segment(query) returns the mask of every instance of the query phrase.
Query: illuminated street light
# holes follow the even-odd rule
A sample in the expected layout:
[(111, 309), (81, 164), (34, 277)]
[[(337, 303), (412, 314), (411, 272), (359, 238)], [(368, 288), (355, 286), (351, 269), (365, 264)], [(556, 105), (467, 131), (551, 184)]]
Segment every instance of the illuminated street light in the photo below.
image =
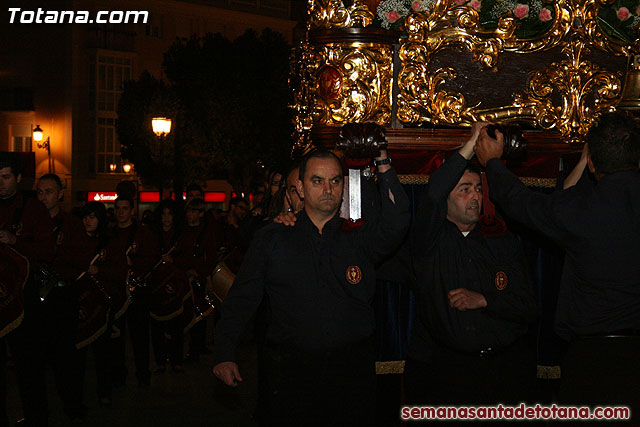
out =
[(47, 137), (46, 141), (42, 142), (43, 140), (43, 130), (37, 124), (32, 133), (32, 137), (33, 141), (37, 142), (37, 147), (41, 149), (46, 149), (48, 156), (48, 169), (49, 173), (53, 173), (53, 163), (51, 155), (50, 142), (50, 137)]
[(153, 132), (159, 137), (164, 137), (171, 132), (171, 124), (172, 120), (164, 117), (157, 117), (152, 119), (152, 124)]

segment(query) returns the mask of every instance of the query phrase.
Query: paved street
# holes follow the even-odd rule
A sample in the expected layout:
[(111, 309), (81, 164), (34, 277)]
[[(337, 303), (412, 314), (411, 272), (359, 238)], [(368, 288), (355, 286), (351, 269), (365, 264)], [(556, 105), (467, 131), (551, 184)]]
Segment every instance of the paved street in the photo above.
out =
[[(203, 355), (199, 363), (185, 364), (185, 373), (173, 373), (170, 369), (164, 374), (153, 374), (150, 387), (138, 388), (134, 372), (133, 358), (129, 341), (127, 350), (128, 356), (127, 366), (129, 371), (126, 387), (114, 390), (112, 407), (101, 407), (96, 394), (96, 378), (92, 352), (88, 351), (87, 370), (85, 377), (85, 403), (90, 411), (84, 422), (71, 422), (62, 411), (62, 404), (56, 393), (52, 375), (49, 369), (47, 389), (49, 398), (50, 427), (83, 426), (137, 426), (169, 427), (182, 426), (255, 426), (252, 416), (255, 407), (256, 393), (256, 372), (255, 346), (246, 339), (239, 350), (241, 372), (244, 379), (243, 384), (235, 389), (230, 388), (219, 382), (212, 374), (213, 355)], [(10, 368), (8, 382), (9, 391), (8, 412), (11, 421), (21, 417), (22, 412), (14, 372)], [(152, 371), (155, 367), (152, 361)]]

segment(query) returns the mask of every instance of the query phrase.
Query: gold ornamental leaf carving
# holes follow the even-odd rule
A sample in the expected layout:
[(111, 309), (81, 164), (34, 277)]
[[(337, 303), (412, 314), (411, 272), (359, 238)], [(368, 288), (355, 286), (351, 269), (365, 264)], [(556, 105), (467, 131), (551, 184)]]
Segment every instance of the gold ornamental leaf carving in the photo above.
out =
[(308, 0), (308, 7), (310, 18), (309, 22), (311, 28), (315, 29), (322, 28), (336, 28), (365, 27), (369, 26), (373, 23), (374, 15), (360, 0), (354, 0), (350, 6), (345, 6), (343, 0)]
[[(601, 114), (609, 110), (614, 106), (621, 91), (621, 82), (620, 75), (603, 70), (598, 66), (588, 61), (581, 61), (576, 65), (570, 60), (557, 63), (552, 63), (550, 67), (531, 73), (530, 82), (527, 92), (528, 100), (537, 106), (537, 110), (545, 114), (537, 118), (539, 126), (546, 129), (554, 127), (558, 129), (568, 143), (578, 143), (583, 140), (593, 122)], [(560, 103), (553, 103), (552, 96), (555, 92), (560, 99)]]
[(393, 49), (389, 46), (360, 43), (356, 43), (352, 45), (333, 44), (322, 47), (318, 52), (320, 59), (318, 70), (331, 66), (342, 73), (342, 82), (339, 94), (332, 99), (324, 99), (317, 95), (318, 81), (318, 73), (316, 73), (314, 86), (316, 106), (314, 110), (314, 121), (332, 126), (336, 126), (351, 122), (373, 121), (384, 126), (390, 124), (391, 114), (391, 97)]

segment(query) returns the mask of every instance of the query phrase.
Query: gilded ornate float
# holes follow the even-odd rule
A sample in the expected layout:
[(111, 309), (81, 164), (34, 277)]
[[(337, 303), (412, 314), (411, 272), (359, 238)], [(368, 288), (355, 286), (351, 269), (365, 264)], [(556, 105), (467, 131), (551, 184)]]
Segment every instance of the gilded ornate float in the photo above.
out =
[(596, 118), (603, 112), (614, 108), (620, 98), (628, 59), (639, 51), (637, 29), (640, 24), (640, 0), (559, 0), (555, 1), (477, 0), (309, 0), (308, 32), (293, 61), (294, 105), (298, 149), (305, 149), (311, 144), (324, 145), (333, 140), (339, 127), (346, 123), (372, 121), (386, 126), (390, 144), (401, 150), (447, 148), (458, 144), (466, 133), (459, 130), (477, 120), (521, 123), (534, 151), (550, 152), (568, 150), (581, 141)]

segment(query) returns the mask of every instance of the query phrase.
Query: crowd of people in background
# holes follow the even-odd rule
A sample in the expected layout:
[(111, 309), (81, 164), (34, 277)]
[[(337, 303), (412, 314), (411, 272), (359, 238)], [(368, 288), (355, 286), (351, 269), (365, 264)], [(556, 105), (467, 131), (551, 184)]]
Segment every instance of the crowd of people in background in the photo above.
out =
[[(48, 407), (45, 388), (46, 366), (53, 370), (57, 392), (70, 419), (83, 419), (88, 412), (84, 402), (84, 380), (87, 352), (92, 351), (96, 369), (97, 394), (101, 405), (112, 406), (112, 388), (124, 386), (128, 372), (134, 370), (139, 387), (149, 386), (153, 373), (184, 372), (183, 363), (199, 362), (200, 355), (211, 353), (207, 340), (207, 316), (219, 317), (212, 287), (213, 270), (222, 262), (229, 273), (237, 272), (252, 235), (281, 212), (300, 211), (302, 202), (293, 189), (286, 190), (282, 172), (271, 171), (265, 178), (265, 185), (254, 193), (253, 207), (244, 197), (231, 197), (227, 210), (207, 209), (203, 188), (195, 183), (188, 186), (183, 204), (169, 199), (161, 201), (154, 210), (138, 211), (134, 195), (122, 190), (111, 206), (93, 200), (67, 211), (63, 209), (64, 188), (61, 179), (55, 173), (38, 177), (35, 192), (20, 190), (21, 166), (11, 155), (3, 155), (0, 162), (2, 172), (0, 229), (3, 236), (3, 249), (15, 247), (15, 256), (28, 258), (30, 272), (24, 289), (24, 315), (17, 320), (19, 327), (7, 326), (0, 339), (0, 426), (10, 425), (6, 413), (6, 381), (8, 356), (15, 367), (24, 411), (23, 425), (46, 426)], [(134, 355), (135, 367), (125, 366), (125, 354), (129, 345)]]
[(165, 200), (138, 219), (134, 194), (120, 193), (111, 210), (101, 203), (89, 202), (69, 213), (60, 208), (64, 192), (60, 178), (50, 173), (39, 178), (35, 197), (18, 190), (22, 172), (12, 157), (0, 157), (0, 253), (3, 271), (0, 283), (1, 313), (14, 316), (0, 320), (0, 427), (6, 427), (6, 354), (11, 353), (20, 388), (26, 425), (42, 427), (47, 425), (46, 366), (51, 365), (65, 412), (72, 420), (86, 416), (83, 388), (87, 350), (95, 355), (98, 397), (103, 405), (112, 405), (111, 390), (123, 384), (130, 368), (125, 365), (125, 347), (132, 346), (137, 383), (144, 388), (151, 383), (150, 342), (157, 372), (183, 372), (183, 364), (208, 352), (205, 317), (221, 313), (215, 332), (215, 376), (232, 388), (243, 382), (235, 353), (240, 337), (252, 318), (258, 319), (259, 421), (264, 426), (333, 425), (375, 425), (374, 299), (378, 267), (395, 257), (401, 260), (393, 274), (407, 278), (414, 292), (416, 315), (404, 372), (404, 396), (410, 405), (466, 405), (535, 402), (535, 347), (526, 334), (538, 315), (536, 292), (520, 242), (497, 213), (491, 199), (508, 217), (550, 238), (566, 252), (555, 320), (556, 333), (568, 342), (558, 399), (561, 404), (639, 406), (640, 369), (635, 357), (640, 347), (640, 130), (632, 116), (610, 112), (589, 131), (584, 155), (561, 189), (546, 195), (527, 188), (501, 161), (505, 143), (501, 131), (489, 136), (486, 122), (473, 124), (470, 137), (432, 176), (412, 219), (409, 200), (387, 153), (383, 130), (373, 123), (352, 126), (346, 146), (372, 157), (367, 173), (362, 172), (362, 218), (340, 218), (345, 172), (340, 158), (330, 151), (316, 150), (285, 170), (270, 170), (253, 206), (243, 197), (231, 198), (227, 212), (206, 209), (202, 187), (190, 184), (185, 203)]

